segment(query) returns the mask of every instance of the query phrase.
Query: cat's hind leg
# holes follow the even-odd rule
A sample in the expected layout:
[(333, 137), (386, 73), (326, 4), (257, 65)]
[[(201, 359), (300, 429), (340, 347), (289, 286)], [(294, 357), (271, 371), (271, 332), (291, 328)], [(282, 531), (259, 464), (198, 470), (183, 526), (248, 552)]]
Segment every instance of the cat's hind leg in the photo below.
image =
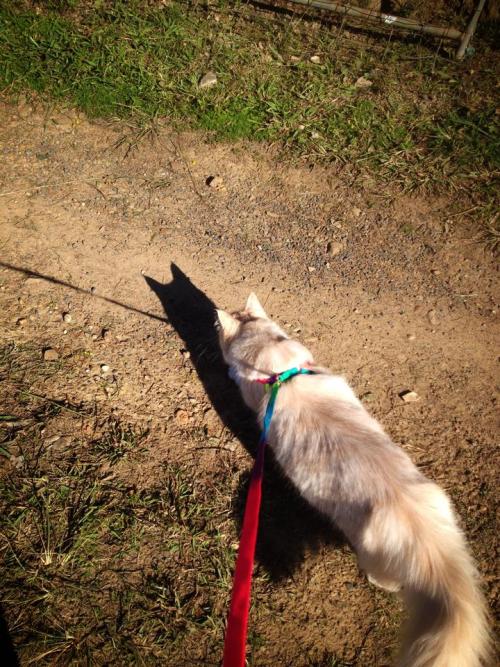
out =
[(358, 562), (360, 569), (364, 571), (370, 583), (389, 592), (394, 593), (400, 591), (403, 586), (395, 574), (390, 572), (383, 562), (374, 554), (370, 554), (364, 551), (358, 552)]

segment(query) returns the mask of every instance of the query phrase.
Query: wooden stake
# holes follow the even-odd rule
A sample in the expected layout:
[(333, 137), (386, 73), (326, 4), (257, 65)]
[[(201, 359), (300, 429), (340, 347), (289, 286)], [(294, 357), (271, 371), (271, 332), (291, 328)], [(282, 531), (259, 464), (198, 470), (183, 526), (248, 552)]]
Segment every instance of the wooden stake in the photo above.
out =
[(464, 34), (460, 45), (457, 51), (456, 56), (456, 60), (462, 60), (465, 54), (467, 48), (477, 27), (478, 21), (484, 7), (486, 0), (480, 0), (478, 4), (477, 8)]

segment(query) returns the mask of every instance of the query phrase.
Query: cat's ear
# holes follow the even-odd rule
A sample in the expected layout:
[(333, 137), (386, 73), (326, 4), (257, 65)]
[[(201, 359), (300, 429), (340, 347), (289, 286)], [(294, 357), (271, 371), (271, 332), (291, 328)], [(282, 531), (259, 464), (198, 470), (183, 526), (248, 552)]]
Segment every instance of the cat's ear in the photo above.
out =
[(267, 318), (267, 315), (259, 301), (258, 298), (253, 291), (248, 297), (245, 309), (254, 317), (263, 318)]
[(217, 309), (216, 311), (219, 331), (223, 338), (227, 340), (235, 336), (238, 330), (239, 326), (239, 321), (230, 314), (223, 310)]

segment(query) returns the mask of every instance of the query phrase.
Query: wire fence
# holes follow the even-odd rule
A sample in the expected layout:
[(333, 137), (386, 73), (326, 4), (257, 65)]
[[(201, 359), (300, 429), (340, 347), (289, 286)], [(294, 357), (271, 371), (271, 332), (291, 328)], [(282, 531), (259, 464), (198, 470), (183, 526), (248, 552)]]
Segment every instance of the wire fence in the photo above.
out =
[(305, 15), (315, 16), (336, 26), (339, 34), (346, 30), (359, 30), (377, 35), (379, 41), (384, 38), (390, 43), (394, 38), (416, 39), (437, 54), (443, 53), (443, 46), (447, 56), (453, 55), (457, 60), (463, 59), (467, 52), (474, 53), (470, 45), (480, 17), (486, 5), (486, 0), (479, 0), (474, 8), (473, 2), (442, 2), (430, 0), (402, 0), (398, 2), (365, 0), (357, 4), (336, 2), (332, 0), (279, 0), (272, 5)]

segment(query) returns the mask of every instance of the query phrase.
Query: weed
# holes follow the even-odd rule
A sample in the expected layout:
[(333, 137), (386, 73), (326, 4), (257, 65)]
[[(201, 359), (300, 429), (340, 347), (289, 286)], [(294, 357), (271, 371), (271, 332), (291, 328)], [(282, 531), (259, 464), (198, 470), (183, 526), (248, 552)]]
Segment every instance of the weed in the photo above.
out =
[[(131, 149), (145, 136), (154, 136), (157, 117), (168, 117), (173, 125), (198, 127), (221, 139), (256, 139), (277, 142), (310, 160), (333, 161), (364, 171), (369, 170), (410, 190), (416, 187), (465, 187), (493, 198), (491, 183), (499, 163), (499, 137), (493, 90), (497, 74), (486, 61), (479, 78), (463, 71), (463, 66), (438, 57), (428, 58), (427, 48), (414, 43), (396, 42), (381, 55), (376, 46), (359, 42), (355, 46), (338, 31), (316, 27), (295, 17), (263, 16), (247, 5), (237, 3), (233, 6), (221, 0), (209, 6), (174, 1), (166, 4), (130, 2), (74, 1), (61, 3), (49, 2), (37, 10), (13, 10), (10, 2), (0, 3), (0, 85), (14, 94), (28, 88), (42, 97), (67, 102), (84, 110), (91, 117), (126, 118), (133, 130), (121, 139)], [(217, 73), (218, 83), (210, 89), (199, 89), (199, 78), (210, 69)], [(356, 87), (356, 82), (361, 75), (373, 83), (367, 91)], [(319, 64), (310, 61), (311, 53), (319, 56)]]
[[(135, 474), (145, 432), (123, 423), (114, 416), (97, 420), (93, 410), (82, 407), (64, 410), (55, 402), (26, 389), (45, 368), (36, 348), (8, 346), (0, 350), (0, 376), (9, 383), (0, 421), (0, 551), (5, 568), (0, 589), (3, 609), (21, 661), (27, 664), (150, 664), (186, 664), (186, 660), (204, 662), (206, 655), (220, 655), (226, 605), (234, 562), (234, 528), (225, 511), (229, 503), (224, 482), (201, 479), (200, 474), (188, 467), (164, 463), (140, 483)], [(72, 434), (68, 436), (46, 436), (46, 432)], [(126, 471), (119, 465), (126, 458)]]
[(137, 453), (139, 444), (146, 435), (146, 431), (138, 432), (130, 425), (123, 426), (120, 421), (114, 418), (110, 418), (107, 422), (104, 431), (100, 437), (95, 440), (92, 444), (96, 457), (100, 460), (105, 460), (112, 464), (116, 463), (130, 453), (134, 452)]

